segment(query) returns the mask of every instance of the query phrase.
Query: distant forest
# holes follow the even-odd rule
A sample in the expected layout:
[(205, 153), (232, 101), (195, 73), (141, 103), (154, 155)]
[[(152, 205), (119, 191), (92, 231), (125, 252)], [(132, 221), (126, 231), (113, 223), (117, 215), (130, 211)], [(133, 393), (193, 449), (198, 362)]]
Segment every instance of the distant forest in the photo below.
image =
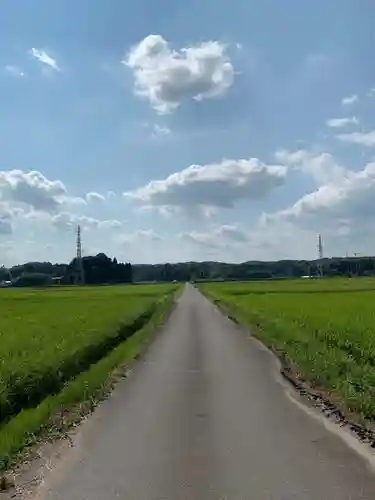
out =
[[(88, 256), (83, 258), (83, 264), (86, 284), (101, 284), (143, 282), (160, 282), (203, 280), (249, 280), (295, 278), (305, 276), (319, 276), (319, 266), (321, 262), (323, 274), (327, 276), (364, 276), (375, 275), (375, 257), (352, 257), (344, 258), (338, 257), (320, 260), (284, 260), (268, 262), (264, 261), (251, 261), (238, 264), (215, 262), (190, 262), (170, 264), (134, 264), (118, 262), (116, 258), (111, 258), (101, 253), (95, 256)], [(53, 264), (49, 262), (30, 262), (7, 269), (0, 266), (0, 281), (8, 280), (10, 275), (15, 285), (22, 286), (51, 283), (53, 277), (63, 277), (61, 283), (69, 283), (69, 276), (75, 267), (76, 262), (74, 258), (70, 264)]]

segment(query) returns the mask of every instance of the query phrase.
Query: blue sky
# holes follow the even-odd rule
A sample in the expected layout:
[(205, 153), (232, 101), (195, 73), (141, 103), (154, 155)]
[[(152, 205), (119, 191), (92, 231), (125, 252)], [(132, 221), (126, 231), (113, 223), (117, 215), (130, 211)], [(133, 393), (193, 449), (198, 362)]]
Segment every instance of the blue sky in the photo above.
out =
[(132, 3), (115, 0), (32, 0), (25, 2), (2, 0), (0, 4), (0, 219), (0, 262), (7, 265), (28, 260), (68, 261), (74, 255), (74, 230), (78, 223), (82, 224), (85, 254), (102, 251), (133, 262), (154, 262), (213, 259), (236, 261), (255, 259), (312, 258), (316, 255), (316, 234), (322, 232), (327, 255), (351, 253), (373, 253), (375, 204), (375, 97), (374, 32), (375, 4), (371, 1), (325, 0), (294, 2), (238, 0), (140, 1)]

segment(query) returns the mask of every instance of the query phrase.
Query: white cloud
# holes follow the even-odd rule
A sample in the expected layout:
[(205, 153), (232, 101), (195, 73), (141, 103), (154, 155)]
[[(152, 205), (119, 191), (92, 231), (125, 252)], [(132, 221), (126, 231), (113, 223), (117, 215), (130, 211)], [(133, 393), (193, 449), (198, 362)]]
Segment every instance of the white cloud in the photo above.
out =
[(354, 117), (338, 118), (334, 118), (327, 121), (327, 125), (332, 128), (340, 128), (344, 127), (348, 125), (358, 125), (359, 123), (358, 119), (357, 118), (353, 116)]
[(310, 175), (315, 181), (319, 185), (337, 181), (345, 177), (348, 173), (347, 169), (339, 165), (334, 158), (330, 154), (321, 152), (300, 149), (295, 151), (289, 151), (284, 149), (276, 152), (275, 155), (276, 160), (284, 164), (292, 166)]
[(144, 240), (156, 241), (160, 241), (163, 239), (161, 235), (157, 234), (153, 229), (149, 229), (147, 230), (138, 230), (131, 233), (124, 233), (119, 235), (115, 238), (118, 243), (123, 244), (131, 244), (143, 239)]
[(87, 201), (83, 198), (82, 197), (70, 196), (66, 195), (68, 196), (62, 196), (61, 199), (61, 203), (62, 203), (68, 206), (78, 206), (87, 205)]
[(161, 240), (162, 238), (161, 236), (151, 229), (147, 229), (149, 230), (137, 230), (136, 233), (137, 237), (142, 237), (147, 238), (153, 240)]
[[(66, 231), (73, 230), (76, 226), (82, 222), (79, 217), (74, 214), (67, 212), (60, 212), (52, 217), (50, 222), (55, 228), (59, 230)], [(96, 223), (97, 226), (97, 220)]]
[(65, 231), (69, 231), (75, 229), (79, 224), (84, 230), (97, 229), (102, 230), (117, 229), (122, 226), (121, 222), (117, 220), (104, 220), (102, 221), (92, 217), (72, 213), (63, 211), (53, 216), (49, 219), (50, 223), (57, 229)]
[(189, 243), (205, 247), (211, 247), (216, 248), (222, 246), (222, 242), (218, 239), (214, 232), (205, 232), (191, 231), (189, 232), (184, 232), (179, 235), (181, 239)]
[(369, 226), (373, 227), (373, 222), (375, 215), (375, 161), (366, 165), (364, 169), (357, 172), (353, 171), (339, 181), (321, 186), (316, 190), (303, 196), (290, 207), (275, 213), (263, 215), (263, 223), (278, 223), (285, 222), (295, 224), (306, 229), (313, 229), (317, 231), (323, 228), (341, 232), (344, 227), (346, 232), (363, 230)]
[(86, 200), (90, 203), (98, 202), (102, 202), (105, 201), (105, 196), (102, 195), (102, 194), (95, 192), (90, 192), (86, 194)]
[(153, 129), (153, 134), (152, 132), (153, 137), (167, 136), (171, 134), (171, 130), (167, 127), (156, 124), (154, 124)]
[(12, 170), (10, 171), (0, 171), (0, 200), (7, 201), (11, 201), (27, 205), (37, 210), (52, 212), (56, 210), (63, 202), (67, 197), (67, 192), (63, 183), (59, 180), (53, 181), (49, 180), (38, 171), (25, 172), (20, 170)]
[(354, 103), (358, 101), (358, 96), (354, 94), (354, 95), (349, 96), (342, 99), (342, 105), (349, 105)]
[[(311, 242), (310, 233), (295, 228), (291, 229), (285, 225), (275, 224), (264, 225), (257, 224), (249, 230), (236, 224), (210, 226), (206, 231), (189, 231), (180, 233), (179, 237), (182, 243), (181, 250), (187, 260), (216, 260), (230, 262), (242, 262), (250, 260), (273, 260), (292, 256), (299, 258), (309, 247), (305, 245), (305, 239), (298, 239), (299, 236), (307, 237), (309, 245)], [(295, 235), (299, 244), (295, 246)]]
[(19, 67), (14, 65), (5, 65), (4, 70), (6, 73), (13, 77), (24, 77), (25, 75), (24, 71)]
[(46, 53), (45, 51), (34, 48), (31, 48), (29, 52), (31, 56), (32, 56), (38, 60), (43, 64), (47, 66), (56, 71), (61, 71), (60, 67), (58, 65), (57, 61)]
[(149, 100), (152, 107), (161, 114), (169, 113), (178, 107), (183, 100), (192, 99), (201, 100), (207, 98), (211, 98), (223, 95), (233, 85), (234, 75), (234, 69), (226, 53), (226, 46), (217, 41), (204, 42), (198, 45), (182, 49), (178, 52), (172, 49), (167, 41), (161, 35), (149, 35), (131, 49), (124, 62), (133, 71), (135, 80), (135, 93), (140, 96)]
[(340, 141), (350, 143), (361, 145), (367, 147), (371, 147), (375, 146), (375, 130), (366, 133), (356, 132), (344, 134), (338, 134), (337, 137)]
[(9, 234), (13, 233), (13, 225), (16, 220), (19, 219), (25, 218), (27, 212), (26, 212), (21, 208), (13, 203), (6, 201), (0, 201), (0, 235)]
[[(35, 171), (9, 170), (11, 171), (0, 171), (0, 202), (8, 202), (13, 212), (19, 210), (27, 212), (26, 209), (29, 209), (29, 216), (41, 218), (41, 214), (35, 216), (35, 211), (47, 213), (56, 214), (61, 211), (87, 205), (87, 201), (84, 198), (70, 195), (67, 190), (64, 184), (61, 180), (51, 180), (44, 176), (41, 172)], [(102, 199), (100, 194), (94, 193), (89, 193), (86, 198), (90, 200)]]
[(236, 242), (241, 242), (241, 243), (249, 241), (249, 234), (245, 231), (235, 225), (223, 225), (218, 228), (215, 232), (220, 238), (226, 238)]
[(153, 180), (146, 185), (133, 191), (124, 193), (125, 197), (135, 200), (148, 207), (170, 208), (193, 210), (197, 207), (201, 209), (222, 208), (231, 208), (242, 199), (248, 199), (253, 200), (262, 198), (270, 192), (284, 183), (287, 171), (286, 166), (276, 165), (268, 165), (255, 158), (247, 160), (243, 159), (237, 160), (223, 160), (219, 163), (204, 165), (193, 165), (179, 172), (172, 174), (164, 180)]
[(12, 215), (4, 206), (0, 206), (0, 235), (9, 234), (13, 233), (12, 232)]
[[(88, 234), (88, 241), (98, 241), (99, 246), (107, 247), (111, 234), (116, 232), (122, 226), (121, 222), (115, 219), (110, 219), (101, 220), (87, 212), (91, 208), (83, 198), (70, 196), (64, 184), (59, 180), (50, 180), (38, 171), (25, 172), (20, 170), (13, 170), (9, 171), (0, 171), (0, 235), (11, 234), (20, 247), (20, 252), (10, 255), (9, 261), (14, 263), (19, 260), (27, 260), (36, 254), (38, 258), (46, 258), (46, 252), (37, 255), (40, 248), (39, 240), (55, 241), (58, 237), (58, 244), (52, 251), (53, 256), (48, 257), (51, 261), (56, 258), (69, 259), (71, 247), (77, 225), (80, 224), (82, 228)], [(24, 245), (30, 235), (30, 231), (36, 234), (32, 248)], [(88, 196), (88, 199), (97, 199), (97, 196)], [(59, 237), (53, 229), (60, 231)]]
[(102, 229), (117, 229), (121, 227), (122, 225), (123, 224), (119, 221), (115, 219), (113, 220), (108, 220), (100, 221), (98, 225), (99, 228)]
[(246, 243), (250, 241), (250, 234), (242, 229), (235, 225), (222, 225), (213, 228), (206, 232), (200, 232), (196, 231), (184, 232), (179, 235), (182, 239), (190, 243), (206, 247), (221, 248), (226, 248), (235, 245)]

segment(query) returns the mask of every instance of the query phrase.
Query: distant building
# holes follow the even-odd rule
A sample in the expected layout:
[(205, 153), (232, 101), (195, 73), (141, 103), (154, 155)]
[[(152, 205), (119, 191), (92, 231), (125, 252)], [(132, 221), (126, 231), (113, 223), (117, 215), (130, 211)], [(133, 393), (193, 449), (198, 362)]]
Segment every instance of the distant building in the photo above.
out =
[(0, 284), (0, 288), (4, 288), (12, 286), (12, 281), (8, 280), (4, 280), (6, 281), (1, 281)]
[(61, 285), (62, 279), (63, 281), (64, 276), (60, 276), (58, 277), (54, 277), (50, 278), (52, 279), (52, 284), (55, 285)]

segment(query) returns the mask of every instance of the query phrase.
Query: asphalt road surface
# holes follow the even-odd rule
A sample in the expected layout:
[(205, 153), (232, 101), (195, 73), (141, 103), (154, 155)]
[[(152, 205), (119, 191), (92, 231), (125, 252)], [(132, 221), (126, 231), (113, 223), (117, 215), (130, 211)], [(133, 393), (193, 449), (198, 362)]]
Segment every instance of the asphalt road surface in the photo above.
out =
[(118, 385), (112, 397), (105, 401), (82, 428), (78, 443), (64, 459), (64, 465), (49, 473), (38, 497), (50, 500), (267, 500), (322, 500), (375, 499), (375, 477), (370, 461), (356, 452), (337, 432), (332, 432), (322, 417), (312, 416), (313, 410), (306, 410), (292, 399), (281, 381), (273, 356), (231, 323), (192, 286), (187, 285), (166, 325), (142, 360), (136, 363), (131, 375)]

